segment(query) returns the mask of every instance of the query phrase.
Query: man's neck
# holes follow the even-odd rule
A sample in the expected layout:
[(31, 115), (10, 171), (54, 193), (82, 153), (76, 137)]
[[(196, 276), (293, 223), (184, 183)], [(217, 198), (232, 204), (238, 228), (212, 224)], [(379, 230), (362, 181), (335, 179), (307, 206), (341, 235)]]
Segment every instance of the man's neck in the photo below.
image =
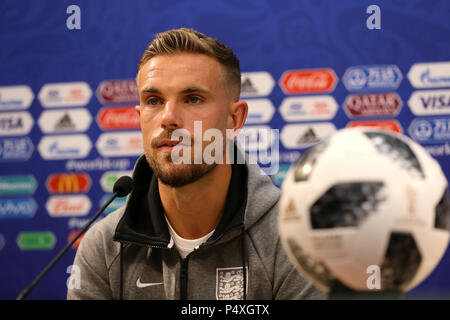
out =
[(163, 184), (158, 180), (159, 191), (162, 205), (169, 221), (171, 225), (178, 235), (186, 239), (194, 239), (199, 238), (207, 234), (216, 228), (219, 223), (223, 213), (225, 206), (228, 189), (230, 183), (232, 171), (231, 165), (227, 164), (219, 164), (215, 168), (193, 183), (182, 187), (173, 187)]

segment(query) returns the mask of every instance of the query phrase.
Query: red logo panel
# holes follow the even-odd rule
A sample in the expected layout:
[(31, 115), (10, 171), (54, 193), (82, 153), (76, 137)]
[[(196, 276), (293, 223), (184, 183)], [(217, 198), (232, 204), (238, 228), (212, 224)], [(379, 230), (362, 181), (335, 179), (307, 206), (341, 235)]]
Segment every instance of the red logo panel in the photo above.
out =
[(337, 83), (337, 77), (332, 69), (312, 69), (308, 70), (294, 70), (286, 71), (282, 76), (280, 80), (280, 85), (283, 91), (287, 94), (299, 94), (320, 93), (333, 91)]
[(374, 127), (398, 133), (402, 133), (404, 131), (398, 122), (399, 121), (393, 120), (381, 120), (377, 121), (357, 121), (349, 122), (346, 126), (350, 128), (355, 127)]
[(47, 181), (46, 185), (49, 192), (57, 194), (76, 193), (86, 193), (89, 189), (91, 185), (91, 180), (89, 176), (85, 173), (64, 173), (60, 174), (54, 174), (50, 175)]
[(127, 106), (125, 107), (106, 107), (101, 109), (97, 117), (97, 121), (102, 130), (107, 130), (140, 129), (140, 120), (139, 115), (136, 110), (134, 106)]
[[(75, 230), (71, 232), (68, 237), (68, 242), (70, 243), (78, 234), (81, 230)], [(72, 246), (73, 249), (77, 249), (79, 247), (80, 243), (83, 238), (85, 234), (82, 234), (74, 243)]]

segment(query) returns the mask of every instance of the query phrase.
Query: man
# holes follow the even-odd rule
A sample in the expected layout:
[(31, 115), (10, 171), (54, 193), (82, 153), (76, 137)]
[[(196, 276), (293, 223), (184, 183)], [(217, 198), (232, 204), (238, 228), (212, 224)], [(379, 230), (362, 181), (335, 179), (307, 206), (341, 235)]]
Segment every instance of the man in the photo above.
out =
[[(126, 205), (96, 224), (86, 233), (77, 252), (74, 264), (80, 268), (81, 284), (79, 289), (68, 289), (68, 299), (280, 299), (324, 298), (324, 294), (303, 279), (290, 263), (280, 243), (277, 227), (279, 191), (256, 164), (227, 162), (228, 147), (245, 121), (248, 105), (239, 99), (241, 78), (238, 60), (230, 49), (216, 40), (193, 30), (183, 28), (160, 33), (153, 39), (140, 60), (137, 81), (141, 104), (135, 108), (140, 116), (145, 155), (138, 159), (133, 172), (135, 188), (128, 198)], [(198, 159), (213, 141), (225, 147), (210, 154), (219, 161), (212, 163)], [(212, 130), (221, 133), (222, 139), (209, 140), (196, 136), (196, 126), (200, 124), (203, 133)], [(183, 156), (184, 162), (173, 161), (175, 154)], [(173, 134), (183, 132), (185, 139)]]

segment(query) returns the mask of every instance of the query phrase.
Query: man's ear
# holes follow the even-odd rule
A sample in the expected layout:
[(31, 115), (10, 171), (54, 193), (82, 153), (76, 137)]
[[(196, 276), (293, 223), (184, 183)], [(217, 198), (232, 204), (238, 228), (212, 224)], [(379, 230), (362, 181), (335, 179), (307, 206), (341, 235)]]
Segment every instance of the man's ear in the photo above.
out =
[(141, 112), (140, 105), (136, 105), (135, 108), (135, 109), (139, 116), (140, 116), (140, 110)]
[(248, 111), (248, 105), (246, 101), (240, 100), (235, 102), (234, 102), (230, 110), (228, 124), (228, 129), (233, 129), (234, 131), (238, 131), (243, 127), (247, 117)]

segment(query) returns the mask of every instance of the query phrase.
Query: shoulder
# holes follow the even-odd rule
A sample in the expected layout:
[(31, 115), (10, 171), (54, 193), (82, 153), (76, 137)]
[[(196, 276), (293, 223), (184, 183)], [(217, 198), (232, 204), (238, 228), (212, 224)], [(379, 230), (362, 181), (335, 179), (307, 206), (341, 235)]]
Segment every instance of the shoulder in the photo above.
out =
[(120, 247), (118, 243), (113, 240), (115, 229), (124, 211), (124, 207), (121, 207), (97, 222), (92, 226), (88, 230), (83, 237), (78, 250), (77, 254), (88, 256), (94, 255), (98, 257), (105, 257), (106, 261), (105, 261), (108, 266), (111, 264), (118, 254)]

